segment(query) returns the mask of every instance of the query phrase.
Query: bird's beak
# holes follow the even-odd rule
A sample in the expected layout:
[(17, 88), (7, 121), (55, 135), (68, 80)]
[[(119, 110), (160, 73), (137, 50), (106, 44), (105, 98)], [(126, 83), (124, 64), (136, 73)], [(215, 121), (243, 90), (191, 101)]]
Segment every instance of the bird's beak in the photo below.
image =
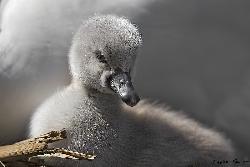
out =
[(136, 105), (140, 100), (140, 99), (135, 90), (131, 81), (131, 78), (129, 74), (124, 72), (116, 72), (112, 74), (109, 79), (109, 83), (108, 83), (110, 87), (113, 91), (119, 95), (123, 102), (124, 102), (128, 105), (132, 107)]

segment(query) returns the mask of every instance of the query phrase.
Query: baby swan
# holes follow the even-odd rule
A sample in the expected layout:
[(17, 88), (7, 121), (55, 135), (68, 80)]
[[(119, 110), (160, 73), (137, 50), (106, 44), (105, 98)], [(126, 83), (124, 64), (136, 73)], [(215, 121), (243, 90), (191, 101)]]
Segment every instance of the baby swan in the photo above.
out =
[[(90, 152), (98, 156), (94, 161), (62, 160), (49, 159), (47, 163), (60, 166), (123, 167), (161, 167), (169, 166), (174, 167), (185, 167), (199, 164), (201, 166), (216, 166), (215, 160), (231, 160), (233, 154), (233, 150), (229, 142), (218, 133), (212, 130), (205, 128), (193, 120), (186, 117), (179, 112), (175, 112), (143, 101), (139, 103), (139, 98), (134, 89), (132, 84), (130, 75), (136, 58), (137, 51), (142, 42), (141, 37), (136, 27), (126, 19), (110, 15), (104, 16), (95, 16), (84, 22), (74, 37), (69, 55), (69, 61), (72, 77), (72, 82), (69, 86), (58, 92), (44, 102), (38, 109), (32, 117), (30, 129), (30, 135), (34, 137), (52, 130), (58, 130), (66, 128), (68, 135), (67, 140), (58, 144), (62, 147), (81, 152)], [(123, 100), (127, 105), (122, 105)]]

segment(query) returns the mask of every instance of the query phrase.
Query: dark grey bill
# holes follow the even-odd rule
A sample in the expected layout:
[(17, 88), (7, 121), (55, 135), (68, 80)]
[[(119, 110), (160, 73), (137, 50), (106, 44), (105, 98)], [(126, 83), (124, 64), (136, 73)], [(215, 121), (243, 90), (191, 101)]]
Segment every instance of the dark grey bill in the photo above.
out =
[(119, 72), (112, 74), (109, 79), (109, 83), (110, 87), (113, 91), (119, 95), (123, 102), (124, 102), (128, 105), (132, 107), (136, 105), (140, 100), (140, 99), (136, 92), (135, 91), (131, 81), (131, 78), (129, 74), (124, 72)]

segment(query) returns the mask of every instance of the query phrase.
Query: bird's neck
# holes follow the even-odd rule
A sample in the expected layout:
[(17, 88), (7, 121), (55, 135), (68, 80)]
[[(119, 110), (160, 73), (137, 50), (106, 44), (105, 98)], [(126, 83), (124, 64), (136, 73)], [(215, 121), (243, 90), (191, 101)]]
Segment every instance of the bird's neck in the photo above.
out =
[(69, 141), (71, 141), (69, 148), (73, 150), (80, 151), (96, 152), (98, 153), (105, 152), (105, 150), (109, 148), (110, 145), (114, 145), (112, 143), (116, 141), (119, 130), (119, 120), (121, 113), (121, 107), (119, 99), (115, 95), (111, 94), (105, 94), (98, 91), (94, 89), (83, 87), (80, 85), (74, 85), (77, 86), (75, 90), (83, 91), (83, 96), (81, 100), (82, 106), (77, 110), (72, 119), (72, 124), (75, 126), (71, 126), (71, 129), (69, 129)]
[(121, 102), (117, 95), (113, 94), (108, 94), (102, 93), (94, 89), (88, 88), (86, 91), (88, 95), (88, 98), (97, 109), (96, 111), (111, 121), (112, 121), (116, 120), (119, 115), (121, 111)]
[(83, 105), (86, 106), (92, 106), (89, 108), (91, 112), (98, 114), (100, 114), (108, 121), (114, 122), (119, 116), (121, 112), (121, 101), (117, 95), (109, 93), (110, 94), (104, 93), (103, 93), (93, 88), (87, 87), (82, 84), (78, 82), (73, 85), (84, 91), (85, 97), (84, 103), (87, 103)]

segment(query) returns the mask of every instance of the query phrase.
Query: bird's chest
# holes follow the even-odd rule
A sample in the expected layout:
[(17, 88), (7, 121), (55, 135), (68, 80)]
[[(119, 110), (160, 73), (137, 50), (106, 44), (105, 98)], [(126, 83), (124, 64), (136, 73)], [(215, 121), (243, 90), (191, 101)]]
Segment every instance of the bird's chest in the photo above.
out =
[(68, 140), (67, 145), (70, 150), (73, 150), (81, 152), (86, 152), (90, 153), (99, 154), (105, 152), (105, 150), (109, 150), (118, 138), (118, 128), (115, 122), (113, 121), (107, 116), (101, 113), (102, 112), (109, 112), (107, 111), (102, 111), (97, 112), (99, 108), (92, 106), (86, 106), (82, 109), (79, 109), (78, 113), (75, 114), (71, 122), (71, 126), (68, 130)]
[(91, 114), (86, 117), (80, 119), (79, 116), (74, 122), (74, 127), (68, 130), (68, 143), (67, 145), (68, 149), (80, 152), (93, 154), (97, 156), (96, 159), (90, 162), (86, 161), (77, 162), (83, 165), (92, 165), (97, 167), (102, 166), (110, 166), (110, 162), (113, 162), (114, 166), (119, 166), (123, 161), (126, 162), (130, 154), (126, 151), (128, 147), (120, 128), (119, 125), (115, 125), (106, 120), (103, 116), (95, 113), (84, 113), (87, 114)]

